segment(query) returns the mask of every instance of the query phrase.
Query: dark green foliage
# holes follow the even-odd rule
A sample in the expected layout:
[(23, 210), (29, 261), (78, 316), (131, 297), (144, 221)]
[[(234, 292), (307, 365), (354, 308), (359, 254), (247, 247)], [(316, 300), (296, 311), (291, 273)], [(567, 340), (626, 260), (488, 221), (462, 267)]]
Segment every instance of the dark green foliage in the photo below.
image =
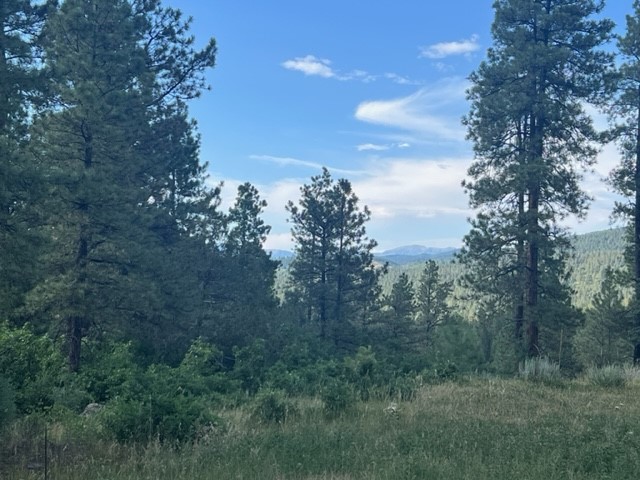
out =
[(634, 13), (626, 16), (626, 35), (618, 37), (617, 45), (620, 53), (621, 61), (617, 68), (616, 83), (616, 91), (612, 102), (606, 106), (614, 126), (612, 134), (618, 145), (622, 157), (620, 165), (611, 172), (609, 180), (614, 189), (625, 197), (624, 201), (616, 203), (614, 214), (629, 221), (629, 242), (628, 270), (634, 294), (634, 314), (635, 332), (633, 330), (634, 362), (640, 361), (640, 293), (640, 89), (640, 19), (640, 1), (634, 0), (633, 5)]
[(222, 276), (209, 292), (207, 301), (216, 307), (206, 314), (206, 323), (203, 327), (208, 336), (228, 354), (235, 348), (248, 346), (257, 339), (262, 339), (273, 334), (273, 318), (276, 314), (277, 304), (274, 291), (275, 273), (278, 265), (263, 248), (263, 244), (270, 229), (260, 217), (267, 204), (260, 196), (256, 188), (248, 183), (239, 185), (235, 204), (231, 208), (225, 219), (227, 230), (221, 263), (216, 267), (222, 272)]
[(11, 327), (6, 323), (0, 323), (0, 370), (4, 378), (12, 385), (16, 393), (15, 400), (19, 413), (28, 413), (42, 410), (54, 404), (54, 390), (61, 385), (63, 375), (65, 374), (64, 361), (59, 352), (49, 338), (34, 333), (28, 325), (18, 328)]
[(443, 371), (450, 369), (452, 365), (456, 365), (456, 372), (470, 373), (483, 367), (483, 356), (481, 350), (479, 336), (475, 325), (454, 316), (436, 330), (431, 341), (426, 357), (429, 364), (434, 365), (436, 370)]
[(259, 390), (264, 381), (268, 366), (267, 361), (267, 353), (265, 341), (261, 339), (257, 339), (251, 344), (242, 348), (238, 347), (234, 348), (234, 356), (233, 377), (239, 381), (242, 387), (247, 393), (254, 394)]
[(545, 347), (541, 342), (540, 330), (546, 318), (540, 307), (555, 297), (566, 299), (565, 293), (554, 293), (565, 272), (563, 260), (569, 242), (560, 221), (570, 215), (583, 216), (589, 199), (579, 184), (582, 169), (589, 167), (595, 160), (599, 138), (583, 108), (583, 102), (600, 99), (607, 90), (606, 76), (614, 57), (600, 48), (610, 39), (613, 22), (594, 18), (603, 8), (602, 2), (586, 1), (578, 3), (566, 0), (505, 0), (494, 2), (495, 17), (492, 27), (494, 46), (488, 50), (488, 57), (471, 76), (472, 86), (468, 93), (472, 109), (465, 120), (476, 158), (469, 170), (470, 181), (464, 182), (472, 207), (478, 209), (461, 257), (469, 269), (467, 280), (480, 296), (494, 296), (503, 310), (512, 314), (514, 343), (519, 355), (538, 356)]
[(575, 354), (582, 367), (604, 367), (608, 365), (620, 365), (632, 360), (631, 354), (633, 350), (632, 334), (634, 322), (631, 308), (624, 302), (620, 284), (620, 274), (617, 275), (609, 269), (606, 274), (599, 293), (595, 295), (592, 307), (586, 311), (585, 322), (578, 330), (575, 336), (574, 345)]
[(252, 414), (253, 418), (260, 422), (282, 424), (289, 418), (296, 413), (296, 408), (294, 403), (288, 398), (284, 392), (274, 389), (269, 388), (259, 391), (254, 400), (254, 405)]
[(26, 153), (28, 146), (27, 130), (31, 114), (37, 109), (47, 82), (41, 72), (38, 57), (42, 46), (41, 41), (42, 27), (52, 2), (33, 2), (29, 0), (5, 0), (0, 9), (0, 250), (0, 319), (17, 318), (16, 310), (23, 305), (25, 295), (41, 278), (37, 263), (38, 249), (45, 240), (36, 232), (42, 216), (36, 204), (43, 199), (43, 180), (37, 161)]
[(417, 333), (416, 324), (416, 309), (414, 295), (414, 287), (407, 274), (403, 272), (393, 284), (390, 292), (382, 298), (382, 307), (376, 327), (371, 332), (378, 343), (386, 344), (389, 349), (400, 351), (415, 345)]
[(15, 392), (13, 387), (9, 381), (5, 377), (0, 375), (0, 433), (14, 420), (16, 413), (15, 396)]
[[(165, 365), (152, 365), (143, 370), (131, 360), (130, 345), (113, 345), (113, 354), (102, 357), (101, 364), (95, 365), (96, 369), (102, 367), (105, 375), (102, 384), (93, 384), (93, 391), (104, 392), (105, 407), (99, 414), (99, 420), (116, 439), (123, 441), (144, 442), (157, 438), (162, 441), (178, 442), (193, 440), (200, 430), (211, 425), (219, 425), (220, 421), (214, 412), (220, 406), (222, 395), (230, 393), (234, 388), (230, 379), (221, 373), (221, 354), (212, 346), (197, 339), (191, 346), (179, 366), (172, 368)], [(90, 369), (82, 374), (89, 379), (100, 376), (89, 373)]]
[(200, 430), (212, 425), (220, 424), (219, 418), (211, 412), (211, 408), (202, 397), (189, 397), (161, 389), (155, 382), (161, 382), (167, 379), (165, 375), (155, 372), (154, 382), (146, 386), (151, 388), (149, 395), (146, 399), (116, 399), (104, 408), (100, 413), (99, 419), (113, 437), (119, 441), (146, 443), (156, 438), (162, 442), (181, 442), (193, 440)]
[(352, 386), (345, 382), (336, 379), (332, 379), (326, 383), (320, 395), (322, 400), (325, 413), (328, 417), (332, 418), (340, 416), (349, 411), (354, 406), (356, 398)]
[(451, 294), (452, 286), (451, 282), (441, 282), (439, 276), (439, 268), (435, 261), (429, 260), (425, 264), (416, 293), (416, 303), (418, 331), (418, 335), (422, 338), (423, 345), (427, 346), (432, 342), (432, 338), (437, 328), (448, 321), (451, 317), (451, 313), (450, 308), (447, 303)]
[[(204, 174), (197, 157), (198, 146), (193, 123), (188, 120), (183, 100), (196, 96), (202, 84), (202, 72), (214, 64), (215, 46), (212, 42), (199, 52), (192, 50), (187, 25), (175, 11), (160, 8), (159, 2), (131, 3), (123, 0), (108, 2), (67, 0), (49, 17), (44, 29), (45, 66), (51, 78), (52, 105), (33, 121), (31, 151), (41, 162), (49, 183), (45, 225), (55, 244), (41, 260), (48, 277), (30, 295), (31, 313), (43, 320), (57, 317), (64, 326), (70, 370), (79, 371), (82, 340), (98, 328), (114, 336), (154, 340), (156, 350), (164, 339), (174, 351), (188, 346), (188, 323), (180, 328), (175, 319), (194, 307), (184, 303), (186, 294), (176, 295), (173, 279), (184, 279), (180, 287), (191, 295), (199, 293), (192, 275), (182, 276), (171, 250), (185, 251), (179, 235), (196, 235), (217, 193), (203, 188)], [(57, 330), (60, 325), (48, 325)]]
[(372, 249), (376, 246), (376, 242), (367, 238), (365, 226), (371, 215), (366, 206), (361, 210), (350, 182), (345, 179), (334, 181), (326, 167), (322, 174), (311, 178), (311, 183), (302, 187), (299, 205), (289, 202), (286, 207), (291, 216), (292, 228), (296, 256), (291, 265), (292, 288), (298, 298), (298, 308), (299, 322), (316, 325), (321, 338), (332, 340), (336, 346), (352, 347), (357, 327), (367, 322), (370, 311), (377, 294), (377, 280), (379, 272), (373, 265)]

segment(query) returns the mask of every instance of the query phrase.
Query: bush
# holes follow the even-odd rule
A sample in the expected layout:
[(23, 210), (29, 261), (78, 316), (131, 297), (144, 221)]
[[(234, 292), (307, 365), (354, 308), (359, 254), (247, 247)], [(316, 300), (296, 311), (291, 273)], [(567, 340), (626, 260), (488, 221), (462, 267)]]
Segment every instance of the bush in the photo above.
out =
[(194, 440), (203, 429), (220, 423), (218, 417), (212, 412), (212, 407), (219, 404), (220, 396), (216, 388), (228, 388), (227, 382), (222, 379), (215, 360), (219, 354), (214, 347), (210, 347), (200, 341), (196, 341), (179, 366), (174, 368), (164, 365), (151, 365), (145, 370), (139, 369), (131, 372), (130, 386), (122, 390), (121, 395), (111, 399), (97, 416), (108, 432), (119, 441), (143, 442), (156, 438), (162, 442), (182, 442)]
[(0, 377), (0, 432), (11, 423), (15, 416), (16, 411), (15, 400), (15, 393), (11, 385), (8, 380), (1, 376)]
[(170, 396), (164, 395), (150, 395), (146, 400), (132, 399), (118, 399), (106, 405), (97, 415), (103, 425), (119, 442), (146, 442), (155, 438), (162, 442), (183, 442), (193, 440), (200, 430), (210, 425), (216, 425), (220, 423), (219, 418), (213, 414), (201, 398), (183, 396), (178, 394)]
[(89, 341), (84, 349), (84, 363), (80, 375), (91, 397), (93, 402), (104, 403), (116, 398), (129, 398), (143, 394), (142, 383), (140, 379), (145, 371), (135, 362), (132, 344), (128, 342), (107, 342)]
[(627, 382), (627, 373), (622, 366), (614, 365), (607, 365), (609, 366), (597, 367), (591, 367), (586, 370), (585, 375), (588, 382), (594, 385), (607, 388), (621, 388), (625, 386)]
[(353, 357), (346, 357), (344, 361), (346, 372), (350, 380), (355, 387), (359, 395), (361, 400), (365, 401), (369, 399), (370, 393), (376, 379), (377, 361), (371, 347), (366, 347), (360, 346)]
[(561, 380), (560, 367), (561, 366), (545, 357), (535, 357), (533, 358), (529, 358), (520, 364), (519, 373), (522, 378), (529, 381), (536, 381), (548, 383), (553, 383)]
[(255, 394), (263, 383), (266, 372), (266, 342), (262, 339), (257, 339), (251, 344), (242, 348), (234, 347), (233, 352), (235, 361), (232, 373), (233, 377), (241, 382), (242, 387), (248, 394)]
[(418, 377), (412, 377), (405, 375), (406, 376), (401, 376), (394, 379), (390, 386), (390, 396), (396, 398), (401, 401), (411, 401), (415, 399), (421, 385), (421, 379)]
[(274, 423), (281, 424), (285, 423), (288, 418), (296, 412), (296, 406), (286, 397), (285, 393), (280, 390), (272, 389), (267, 389), (259, 391), (255, 398), (252, 417), (258, 421), (264, 423)]
[(350, 385), (344, 382), (334, 379), (326, 384), (322, 391), (321, 398), (324, 405), (324, 410), (327, 415), (331, 417), (335, 417), (340, 415), (350, 409), (355, 404), (355, 396), (353, 390)]
[(61, 382), (61, 378), (66, 371), (64, 359), (49, 337), (37, 335), (32, 332), (29, 324), (16, 329), (5, 322), (0, 324), (0, 371), (15, 389), (15, 402), (18, 412), (25, 413), (40, 411), (53, 405), (54, 401), (52, 393)]

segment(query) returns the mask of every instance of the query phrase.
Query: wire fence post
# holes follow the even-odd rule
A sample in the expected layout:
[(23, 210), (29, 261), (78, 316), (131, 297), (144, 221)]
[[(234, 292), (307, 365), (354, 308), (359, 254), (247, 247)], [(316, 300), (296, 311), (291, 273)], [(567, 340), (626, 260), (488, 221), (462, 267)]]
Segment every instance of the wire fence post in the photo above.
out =
[(45, 421), (44, 432), (44, 480), (48, 480), (48, 431), (47, 424)]

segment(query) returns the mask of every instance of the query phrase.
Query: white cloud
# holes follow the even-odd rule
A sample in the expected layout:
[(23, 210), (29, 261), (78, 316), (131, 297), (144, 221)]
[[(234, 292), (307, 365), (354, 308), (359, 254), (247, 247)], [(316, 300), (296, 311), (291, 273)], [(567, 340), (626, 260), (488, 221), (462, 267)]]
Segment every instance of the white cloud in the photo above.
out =
[(282, 62), (281, 66), (287, 69), (301, 72), (308, 76), (318, 76), (343, 81), (359, 81), (365, 83), (369, 83), (377, 80), (380, 78), (385, 78), (398, 84), (409, 85), (418, 85), (421, 83), (407, 78), (392, 72), (388, 72), (382, 75), (376, 75), (360, 69), (356, 69), (346, 72), (342, 72), (332, 67), (332, 62), (328, 59), (319, 58), (313, 55), (307, 55), (303, 57), (298, 57)]
[[(372, 212), (372, 218), (367, 228), (371, 237), (381, 241), (381, 246), (389, 246), (391, 241), (397, 244), (419, 243), (435, 246), (457, 246), (461, 240), (440, 239), (440, 234), (451, 235), (450, 230), (443, 226), (447, 223), (457, 225), (457, 232), (463, 232), (466, 228), (466, 218), (469, 214), (466, 198), (459, 184), (466, 173), (468, 159), (388, 158), (374, 162), (366, 173), (352, 179), (353, 188), (360, 201), (360, 206), (367, 205)], [(284, 208), (288, 201), (298, 202), (302, 185), (309, 182), (309, 177), (281, 179), (273, 183), (256, 185), (261, 195), (268, 203), (263, 216), (266, 223), (272, 226), (272, 232), (267, 239), (266, 248), (275, 249), (292, 249), (290, 230), (291, 226), (287, 221), (288, 215)]]
[(364, 204), (368, 205), (372, 212), (374, 220), (379, 219), (403, 216), (413, 217), (414, 219), (427, 218), (444, 215), (452, 215), (464, 218), (469, 212), (466, 198), (460, 186), (461, 181), (465, 177), (469, 159), (420, 159), (396, 158), (383, 161), (372, 166), (371, 175), (353, 181), (354, 190)]
[(288, 69), (302, 72), (306, 75), (311, 76), (320, 76), (326, 78), (336, 77), (336, 73), (332, 70), (330, 61), (326, 59), (320, 59), (312, 55), (306, 55), (308, 56), (295, 58), (292, 60), (288, 60), (282, 63), (283, 67)]
[(457, 41), (438, 43), (420, 48), (420, 56), (432, 59), (439, 59), (455, 55), (464, 55), (469, 54), (479, 49), (478, 36), (474, 34), (468, 39)]
[(395, 83), (403, 85), (418, 85), (421, 83), (416, 81), (415, 81), (395, 73), (392, 72), (388, 72), (384, 74), (384, 77), (394, 82)]
[(281, 166), (294, 166), (310, 168), (316, 170), (322, 170), (323, 167), (327, 168), (329, 171), (347, 175), (352, 175), (354, 176), (361, 175), (365, 172), (358, 170), (353, 170), (337, 168), (326, 165), (316, 162), (287, 157), (283, 157), (268, 155), (250, 155), (249, 158), (253, 160), (268, 161), (266, 162), (274, 163)]
[(364, 144), (361, 144), (356, 147), (358, 151), (384, 151), (389, 149), (390, 147), (387, 145), (383, 145), (368, 143)]
[(293, 241), (291, 237), (291, 232), (287, 233), (270, 234), (267, 238), (264, 244), (264, 248), (267, 250), (286, 250), (293, 251)]
[[(468, 81), (460, 79), (449, 79), (438, 84), (422, 88), (410, 96), (387, 100), (372, 100), (363, 102), (356, 107), (355, 118), (370, 123), (378, 124), (410, 131), (424, 135), (432, 139), (454, 141), (464, 141), (465, 133), (459, 119), (466, 107), (464, 103), (465, 91), (468, 86)], [(460, 115), (452, 115), (451, 111), (456, 109), (456, 104), (464, 105), (460, 109)]]

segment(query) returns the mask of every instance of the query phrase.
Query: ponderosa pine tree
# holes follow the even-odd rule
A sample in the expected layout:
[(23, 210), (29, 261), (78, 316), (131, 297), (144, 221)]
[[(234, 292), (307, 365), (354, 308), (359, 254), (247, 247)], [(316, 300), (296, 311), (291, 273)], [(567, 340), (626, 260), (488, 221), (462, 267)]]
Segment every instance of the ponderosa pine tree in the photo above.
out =
[(305, 322), (317, 324), (321, 338), (330, 338), (337, 344), (353, 343), (352, 335), (361, 317), (360, 312), (376, 287), (377, 272), (373, 264), (372, 250), (377, 243), (367, 238), (365, 225), (371, 215), (366, 206), (361, 210), (358, 204), (358, 198), (353, 191), (350, 182), (344, 178), (334, 182), (328, 170), (324, 168), (322, 174), (312, 177), (310, 184), (301, 187), (301, 197), (297, 206), (289, 202), (286, 207), (291, 216), (292, 233), (295, 244), (295, 257), (291, 266), (292, 285), (305, 305)]
[(384, 296), (382, 300), (383, 308), (381, 315), (381, 323), (380, 327), (381, 338), (378, 340), (389, 346), (391, 350), (397, 353), (403, 352), (407, 347), (411, 347), (415, 345), (417, 336), (416, 309), (414, 297), (415, 290), (412, 282), (411, 282), (407, 273), (403, 272), (392, 286), (390, 293)]
[(428, 260), (420, 277), (420, 281), (416, 290), (416, 304), (418, 329), (420, 341), (425, 348), (431, 343), (436, 329), (451, 317), (451, 310), (447, 303), (452, 290), (452, 284), (449, 282), (444, 282), (440, 280), (439, 268), (436, 262), (432, 260)]
[(626, 34), (618, 38), (618, 48), (622, 62), (617, 68), (618, 77), (617, 90), (613, 101), (609, 108), (609, 114), (614, 122), (620, 122), (614, 130), (622, 157), (621, 164), (610, 174), (610, 182), (614, 189), (628, 199), (626, 203), (617, 202), (614, 213), (628, 219), (630, 223), (631, 264), (629, 268), (634, 290), (635, 315), (634, 344), (634, 363), (640, 362), (640, 16), (640, 1), (635, 0), (633, 4), (634, 14), (626, 16)]
[(494, 2), (495, 18), (492, 28), (494, 45), (488, 52), (488, 57), (471, 76), (472, 86), (468, 93), (472, 108), (465, 121), (474, 147), (475, 159), (468, 172), (471, 179), (463, 184), (470, 197), (470, 205), (479, 212), (465, 241), (464, 259), (472, 273), (475, 288), (493, 293), (508, 292), (510, 307), (513, 311), (516, 344), (524, 337), (524, 353), (530, 356), (538, 356), (545, 348), (539, 344), (541, 287), (558, 283), (543, 278), (560, 275), (562, 271), (554, 267), (556, 254), (566, 243), (566, 233), (558, 223), (569, 215), (583, 216), (589, 199), (579, 186), (582, 168), (592, 165), (596, 158), (598, 137), (584, 108), (584, 102), (592, 101), (602, 94), (607, 84), (604, 79), (612, 63), (612, 55), (599, 49), (610, 37), (612, 21), (592, 18), (603, 9), (603, 2), (559, 0), (498, 0)]
[(274, 290), (275, 276), (278, 263), (270, 258), (263, 246), (271, 227), (267, 225), (261, 217), (267, 202), (261, 198), (257, 189), (248, 182), (238, 186), (236, 200), (226, 217), (227, 231), (224, 241), (221, 275), (215, 289), (211, 289), (209, 298), (214, 309), (208, 313), (213, 333), (212, 340), (226, 352), (231, 353), (234, 347), (244, 348), (258, 338), (264, 338), (269, 334), (277, 303)]
[[(62, 320), (65, 325), (70, 369), (79, 369), (81, 340), (96, 324), (107, 330), (115, 325), (158, 323), (165, 289), (157, 283), (172, 280), (153, 273), (154, 247), (171, 244), (166, 234), (178, 232), (188, 215), (176, 219), (176, 185), (192, 190), (200, 188), (202, 180), (196, 157), (189, 153), (192, 125), (185, 121), (184, 111), (179, 102), (197, 95), (203, 83), (202, 71), (215, 63), (215, 44), (211, 42), (201, 51), (192, 50), (193, 39), (188, 36), (188, 25), (175, 10), (162, 8), (158, 1), (102, 1), (66, 0), (46, 24), (45, 62), (51, 77), (56, 106), (34, 124), (34, 154), (45, 164), (51, 187), (47, 228), (56, 243), (55, 255), (48, 259), (50, 276), (33, 295), (34, 307)], [(176, 160), (160, 153), (167, 146), (166, 137), (159, 137), (172, 121), (180, 126), (169, 144), (180, 145), (183, 153)], [(168, 229), (164, 220), (157, 229), (154, 202), (170, 205), (163, 213), (165, 219), (173, 215), (174, 225)]]
[(633, 346), (633, 337), (629, 335), (634, 323), (630, 315), (630, 309), (625, 303), (618, 278), (614, 271), (607, 269), (600, 290), (593, 299), (593, 306), (586, 311), (586, 318), (584, 324), (578, 330), (575, 336), (574, 343), (576, 355), (582, 367), (603, 367), (608, 365), (621, 364), (625, 363)]
[(38, 253), (36, 249), (39, 239), (35, 234), (37, 223), (36, 206), (38, 194), (42, 191), (41, 180), (35, 162), (25, 154), (29, 113), (35, 110), (35, 98), (41, 98), (45, 87), (45, 81), (38, 66), (41, 29), (50, 5), (24, 0), (5, 0), (0, 5), (0, 273), (0, 318), (7, 319), (22, 302), (24, 295), (36, 280), (35, 269)]

